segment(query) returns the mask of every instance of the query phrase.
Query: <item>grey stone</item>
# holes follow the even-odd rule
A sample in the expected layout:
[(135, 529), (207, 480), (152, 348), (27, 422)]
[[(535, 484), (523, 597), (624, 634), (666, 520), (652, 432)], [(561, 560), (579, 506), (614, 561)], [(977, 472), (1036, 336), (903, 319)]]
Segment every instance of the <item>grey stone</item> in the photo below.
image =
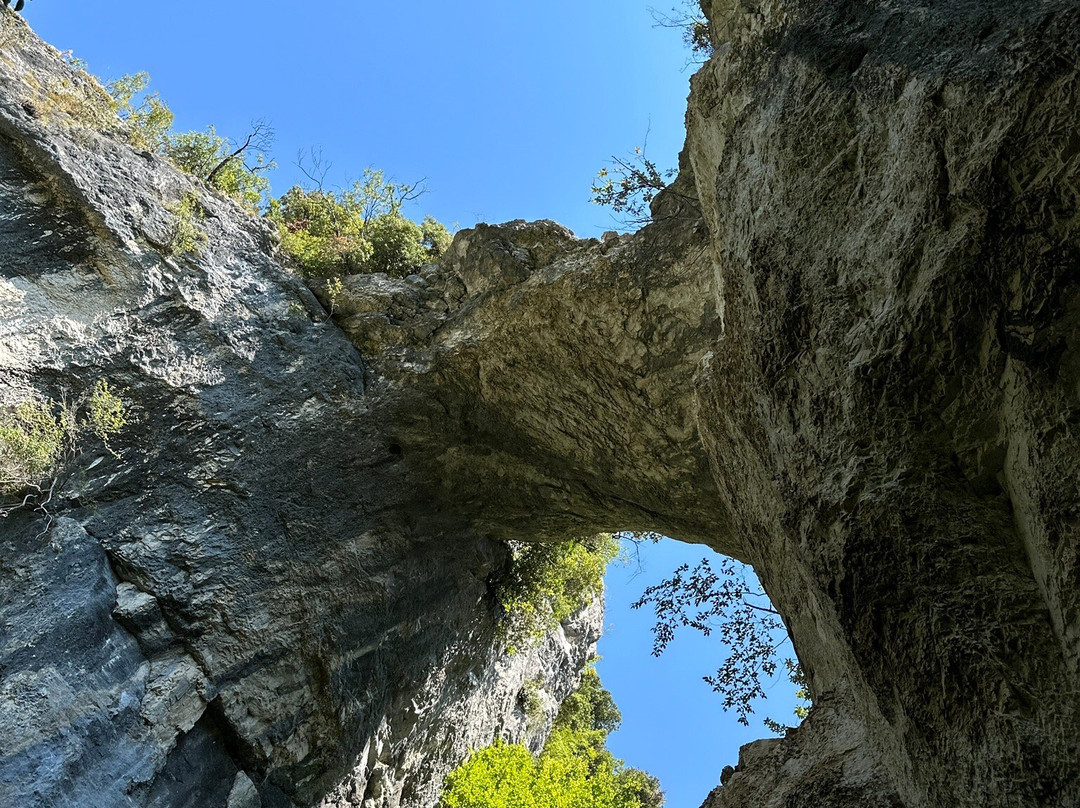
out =
[(255, 785), (245, 773), (239, 772), (236, 776), (229, 794), (226, 808), (262, 808), (262, 803)]
[[(8, 14), (0, 25), (0, 371), (2, 404), (33, 395), (75, 398), (105, 377), (129, 404), (130, 422), (115, 445), (119, 458), (91, 446), (56, 492), (51, 530), (37, 513), (16, 512), (1, 522), (0, 803), (24, 806), (185, 806), (354, 804), (431, 805), (445, 774), (473, 748), (497, 737), (541, 744), (557, 703), (572, 690), (600, 632), (602, 609), (595, 603), (530, 651), (510, 656), (497, 636), (498, 607), (491, 588), (508, 560), (504, 544), (476, 532), (459, 515), (433, 512), (430, 479), (414, 480), (365, 381), (369, 368), (300, 279), (280, 267), (270, 254), (276, 241), (267, 226), (152, 155), (137, 154), (114, 137), (121, 124), (101, 109), (101, 90)], [(206, 215), (197, 222), (209, 238), (199, 254), (166, 255), (174, 206), (187, 192), (196, 194)], [(532, 676), (544, 676), (552, 707), (545, 723), (526, 725), (517, 695)]]
[[(549, 222), (484, 225), (459, 233), (444, 258), (412, 279), (349, 277), (333, 311), (274, 260), (274, 234), (225, 199), (152, 156), (135, 155), (91, 104), (95, 91), (9, 14), (0, 21), (0, 374), (5, 402), (33, 393), (78, 395), (103, 376), (124, 390), (135, 415), (115, 456), (88, 459), (59, 492), (48, 536), (32, 513), (4, 521), (1, 796), (15, 805), (226, 805), (244, 773), (264, 806), (432, 806), (445, 773), (473, 747), (501, 736), (540, 747), (549, 722), (531, 728), (518, 699), (526, 680), (544, 680), (546, 719), (571, 689), (600, 629), (596, 603), (526, 654), (507, 655), (498, 638), (495, 590), (508, 561), (504, 540), (546, 541), (613, 529), (655, 530), (751, 562), (790, 630), (816, 705), (798, 731), (743, 747), (738, 768), (709, 806), (1071, 807), (1080, 803), (1080, 428), (1080, 221), (1077, 217), (1080, 11), (1072, 0), (919, 3), (780, 0), (738, 5), (707, 2), (717, 51), (694, 77), (679, 178), (653, 200), (653, 225), (602, 244)], [(175, 202), (189, 192), (205, 207), (206, 246), (198, 255), (164, 256)], [(84, 94), (82, 115), (50, 106), (44, 87)]]

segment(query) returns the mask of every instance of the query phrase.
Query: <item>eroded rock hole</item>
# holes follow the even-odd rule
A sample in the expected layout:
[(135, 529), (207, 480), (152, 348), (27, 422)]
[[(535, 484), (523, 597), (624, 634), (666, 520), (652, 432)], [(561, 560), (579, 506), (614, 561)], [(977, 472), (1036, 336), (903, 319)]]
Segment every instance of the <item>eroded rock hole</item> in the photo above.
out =
[(701, 795), (719, 784), (724, 767), (737, 765), (740, 745), (777, 735), (800, 723), (808, 706), (803, 685), (796, 684), (795, 654), (783, 623), (773, 609), (752, 568), (704, 547), (657, 536), (638, 542), (625, 535), (622, 542), (622, 563), (612, 563), (605, 577), (605, 629), (598, 645), (597, 671), (622, 713), (621, 727), (609, 736), (609, 750), (630, 765), (640, 767), (659, 779), (669, 806), (697, 804)]
[[(597, 607), (596, 596), (605, 588), (606, 611), (603, 634), (596, 621), (597, 653), (586, 665), (578, 685), (562, 691), (538, 671), (520, 682), (513, 720), (527, 730), (518, 744), (495, 744), (476, 751), (447, 779), (444, 800), (449, 807), (469, 805), (468, 794), (486, 793), (494, 804), (548, 788), (551, 771), (591, 772), (572, 782), (560, 782), (560, 789), (632, 791), (635, 808), (658, 808), (664, 798), (667, 805), (689, 805), (733, 775), (743, 744), (784, 734), (800, 722), (809, 708), (808, 695), (783, 621), (773, 607), (752, 568), (701, 546), (686, 544), (654, 534), (618, 533), (571, 541), (542, 543), (510, 542), (506, 567), (490, 586), (501, 611), (500, 630), (510, 656), (529, 654), (553, 637), (575, 635), (576, 614)], [(512, 787), (507, 779), (491, 779), (492, 772), (513, 770)]]

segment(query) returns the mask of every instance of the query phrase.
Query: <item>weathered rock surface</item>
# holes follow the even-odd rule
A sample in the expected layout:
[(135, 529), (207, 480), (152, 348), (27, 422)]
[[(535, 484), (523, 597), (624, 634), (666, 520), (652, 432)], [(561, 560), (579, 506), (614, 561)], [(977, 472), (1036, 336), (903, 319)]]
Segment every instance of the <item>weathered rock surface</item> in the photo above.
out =
[[(5, 641), (3, 687), (65, 694), (55, 708), (23, 696), (6, 702), (36, 712), (24, 744), (0, 762), (28, 784), (27, 754), (44, 775), (78, 760), (86, 779), (60, 775), (42, 801), (100, 777), (116, 804), (253, 803), (431, 803), (416, 766), (461, 755), (448, 721), (498, 732), (523, 674), (497, 676), (486, 587), (504, 559), (498, 538), (538, 540), (604, 529), (654, 529), (751, 562), (790, 629), (817, 705), (796, 733), (745, 748), (736, 773), (709, 798), (709, 806), (1074, 806), (1080, 803), (1080, 211), (1080, 10), (1074, 2), (724, 1), (709, 6), (718, 51), (694, 78), (681, 176), (655, 204), (657, 222), (632, 236), (583, 241), (551, 222), (480, 227), (459, 234), (443, 262), (407, 279), (349, 278), (332, 326), (300, 285), (272, 262), (269, 234), (203, 189), (208, 244), (200, 258), (162, 259), (174, 203), (191, 181), (62, 115), (45, 115), (25, 70), (61, 75), (40, 44), (5, 45), (0, 110), (3, 139), (4, 372), (12, 385), (57, 394), (107, 374), (144, 412), (120, 462), (105, 456), (66, 497), (51, 543), (58, 568), (44, 566), (33, 520), (5, 523), (5, 617), (36, 603), (38, 632), (65, 613), (52, 604), (82, 601), (96, 640), (71, 646), (85, 658), (78, 677), (44, 640)], [(544, 659), (565, 660), (587, 644), (551, 642)], [(505, 696), (481, 696), (497, 680)]]
[(701, 808), (730, 808), (734, 806), (754, 806), (758, 808), (787, 808), (791, 806), (859, 806), (863, 808), (898, 808), (904, 804), (897, 796), (894, 784), (884, 779), (873, 747), (866, 735), (865, 726), (852, 717), (851, 705), (838, 706), (830, 694), (816, 700), (813, 719), (789, 731), (784, 738), (765, 739), (744, 745), (740, 751), (739, 764), (706, 799)]
[[(598, 603), (582, 611), (537, 648), (508, 657), (495, 637), (497, 609), (491, 589), (508, 560), (504, 545), (474, 531), (459, 515), (439, 510), (408, 469), (365, 382), (366, 365), (301, 281), (272, 262), (270, 230), (159, 160), (103, 135), (100, 90), (9, 14), (0, 14), (0, 371), (5, 404), (33, 394), (71, 398), (106, 377), (130, 404), (131, 422), (116, 443), (121, 459), (101, 451), (84, 456), (50, 508), (56, 520), (45, 534), (39, 516), (16, 512), (0, 524), (0, 805), (237, 808), (301, 805), (431, 806), (443, 776), (470, 750), (501, 736), (538, 745), (596, 643), (603, 615)], [(192, 191), (198, 196), (207, 243), (198, 255), (165, 256), (177, 202)], [(546, 691), (544, 718), (527, 719), (520, 699), (528, 681)]]
[[(710, 4), (719, 49), (695, 79), (688, 116), (688, 152), (725, 290), (726, 332), (697, 380), (701, 430), (735, 532), (789, 624), (816, 697), (841, 703), (866, 734), (864, 744), (895, 797), (876, 789), (783, 804), (1012, 806), (1080, 804), (1079, 590), (1080, 472), (1080, 220), (1078, 208), (1080, 105), (1080, 9), (1075, 2), (956, 2)], [(739, 777), (768, 779), (772, 764), (748, 762)], [(780, 804), (732, 797), (715, 805)], [(801, 793), (814, 794), (812, 768)]]

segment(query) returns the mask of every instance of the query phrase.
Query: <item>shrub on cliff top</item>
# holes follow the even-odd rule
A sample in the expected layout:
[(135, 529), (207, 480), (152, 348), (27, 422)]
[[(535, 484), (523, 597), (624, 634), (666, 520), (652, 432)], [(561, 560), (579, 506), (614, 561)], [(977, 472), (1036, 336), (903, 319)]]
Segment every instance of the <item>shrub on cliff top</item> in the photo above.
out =
[(271, 203), (267, 217), (278, 226), (282, 240), (282, 248), (296, 269), (308, 277), (331, 277), (351, 274), (381, 272), (397, 277), (404, 277), (440, 255), (450, 244), (450, 235), (447, 228), (428, 215), (419, 225), (402, 214), (403, 205), (420, 194), (418, 186), (391, 182), (378, 170), (366, 169), (362, 179), (342, 191), (309, 190), (296, 186)]
[(259, 209), (269, 188), (269, 181), (263, 174), (275, 166), (264, 155), (272, 133), (264, 123), (258, 121), (243, 141), (235, 143), (217, 134), (213, 125), (203, 132), (195, 131), (178, 133), (173, 131), (174, 115), (157, 92), (146, 92), (151, 78), (146, 72), (124, 75), (107, 86), (116, 114), (127, 123), (127, 137), (134, 146), (163, 156), (180, 169), (200, 178), (252, 211)]

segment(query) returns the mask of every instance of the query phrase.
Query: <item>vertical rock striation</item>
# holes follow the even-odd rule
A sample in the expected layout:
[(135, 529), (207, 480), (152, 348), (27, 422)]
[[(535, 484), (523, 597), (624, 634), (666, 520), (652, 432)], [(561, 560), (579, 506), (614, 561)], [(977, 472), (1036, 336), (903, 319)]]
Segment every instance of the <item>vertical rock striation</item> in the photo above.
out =
[[(1080, 12), (1075, 3), (712, 3), (709, 9), (718, 51), (694, 79), (688, 117), (688, 150), (716, 258), (723, 266), (729, 326), (711, 364), (698, 378), (704, 441), (740, 533), (754, 537), (748, 555), (789, 624), (816, 697), (839, 700), (865, 733), (857, 758), (876, 757), (879, 776), (892, 786), (864, 804), (1062, 806), (1080, 803), (1078, 781), (1078, 486), (1080, 479), (1080, 276), (1078, 39)], [(753, 754), (713, 806), (802, 804), (821, 779), (814, 771), (793, 778), (796, 758), (781, 750), (767, 760)], [(771, 799), (740, 797), (739, 778), (777, 779)], [(847, 797), (832, 795), (822, 804), (863, 805), (858, 788)]]

